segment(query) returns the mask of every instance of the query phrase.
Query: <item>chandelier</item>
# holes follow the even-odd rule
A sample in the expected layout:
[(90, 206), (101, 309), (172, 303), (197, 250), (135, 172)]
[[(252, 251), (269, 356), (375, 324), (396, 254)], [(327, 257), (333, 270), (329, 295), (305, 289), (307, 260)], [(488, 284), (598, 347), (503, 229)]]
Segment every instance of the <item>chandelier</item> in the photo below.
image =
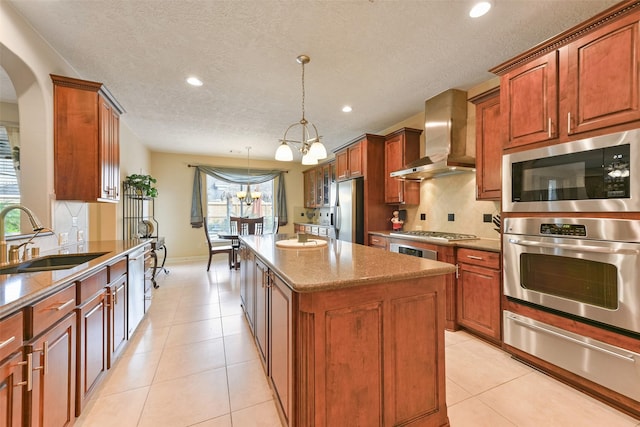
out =
[[(275, 159), (279, 161), (292, 161), (293, 157), (292, 146), (299, 150), (302, 155), (302, 165), (312, 165), (317, 164), (319, 160), (327, 157), (327, 153), (326, 149), (320, 140), (316, 126), (312, 123), (308, 122), (305, 117), (305, 100), (304, 65), (310, 62), (310, 57), (306, 55), (299, 55), (296, 61), (302, 65), (302, 117), (300, 121), (292, 124), (285, 131), (284, 136), (275, 154)], [(290, 130), (300, 126), (301, 136), (300, 140), (290, 139), (287, 136)]]
[(261, 196), (261, 192), (257, 191), (251, 192), (249, 178), (250, 180), (250, 154), (249, 156), (251, 146), (246, 147), (247, 151), (247, 174), (248, 178), (247, 187), (246, 191), (243, 191), (241, 185), (241, 190), (236, 193), (237, 198), (242, 202), (244, 202), (247, 206), (251, 205), (253, 201), (259, 199)]

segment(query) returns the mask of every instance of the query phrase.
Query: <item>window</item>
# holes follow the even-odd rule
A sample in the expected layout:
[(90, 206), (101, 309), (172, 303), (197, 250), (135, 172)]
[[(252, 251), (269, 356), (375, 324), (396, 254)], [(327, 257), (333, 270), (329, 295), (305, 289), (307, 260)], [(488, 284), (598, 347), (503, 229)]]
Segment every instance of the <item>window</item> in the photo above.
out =
[[(19, 169), (19, 147), (17, 146), (12, 149), (5, 126), (0, 125), (0, 210), (9, 204), (20, 204), (20, 191), (17, 173)], [(9, 212), (5, 218), (5, 233), (9, 235), (12, 234), (20, 234), (20, 210), (14, 210)]]
[(233, 216), (254, 218), (259, 217), (264, 217), (264, 233), (272, 233), (274, 222), (274, 179), (260, 184), (250, 184), (251, 191), (261, 191), (261, 197), (248, 205), (238, 199), (236, 195), (239, 190), (247, 190), (246, 185), (225, 182), (206, 174), (206, 197), (207, 201), (206, 212), (206, 220), (207, 228), (210, 234), (229, 231), (229, 217)]

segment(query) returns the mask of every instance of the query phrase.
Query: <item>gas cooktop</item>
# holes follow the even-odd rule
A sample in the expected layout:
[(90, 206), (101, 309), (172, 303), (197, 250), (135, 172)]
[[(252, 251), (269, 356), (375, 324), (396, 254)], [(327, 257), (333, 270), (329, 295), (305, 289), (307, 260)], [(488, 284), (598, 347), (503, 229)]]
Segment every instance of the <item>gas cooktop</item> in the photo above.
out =
[(414, 239), (415, 240), (424, 240), (426, 241), (431, 240), (451, 242), (455, 241), (470, 240), (477, 239), (477, 236), (469, 234), (465, 234), (433, 231), (413, 230), (409, 231), (394, 231), (390, 232), (390, 236), (394, 236)]

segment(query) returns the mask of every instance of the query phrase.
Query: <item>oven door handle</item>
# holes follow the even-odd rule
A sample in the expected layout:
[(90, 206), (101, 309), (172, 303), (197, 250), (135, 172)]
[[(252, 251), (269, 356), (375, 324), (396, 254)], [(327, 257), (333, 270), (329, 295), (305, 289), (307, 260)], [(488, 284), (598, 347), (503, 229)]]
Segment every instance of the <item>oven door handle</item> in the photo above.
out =
[(587, 348), (608, 354), (626, 361), (628, 362), (635, 363), (636, 361), (633, 354), (622, 354), (596, 345), (591, 343), (579, 340), (541, 326), (528, 323), (521, 320), (511, 315), (507, 315), (509, 319), (522, 326), (528, 328), (564, 339), (575, 343)]
[(509, 238), (509, 243), (525, 246), (537, 247), (555, 249), (562, 249), (580, 252), (587, 252), (611, 254), (637, 255), (640, 251), (636, 249), (626, 249), (602, 247), (586, 245), (576, 245), (561, 243), (549, 243), (526, 240), (522, 240), (511, 238)]

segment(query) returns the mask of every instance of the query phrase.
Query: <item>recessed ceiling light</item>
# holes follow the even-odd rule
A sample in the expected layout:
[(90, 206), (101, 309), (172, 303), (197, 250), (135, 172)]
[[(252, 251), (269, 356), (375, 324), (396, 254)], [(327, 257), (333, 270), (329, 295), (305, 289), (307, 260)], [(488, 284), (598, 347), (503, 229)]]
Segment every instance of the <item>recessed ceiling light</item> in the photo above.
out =
[(469, 17), (475, 18), (480, 17), (488, 13), (492, 6), (492, 1), (485, 0), (483, 1), (479, 1), (474, 4), (471, 9), (469, 13)]
[(186, 79), (187, 83), (193, 86), (202, 86), (203, 84), (203, 82), (199, 79), (196, 77), (192, 77), (194, 76), (190, 77), (189, 77)]
[(352, 111), (352, 107), (347, 105), (342, 108), (342, 110), (343, 112), (348, 113)]

